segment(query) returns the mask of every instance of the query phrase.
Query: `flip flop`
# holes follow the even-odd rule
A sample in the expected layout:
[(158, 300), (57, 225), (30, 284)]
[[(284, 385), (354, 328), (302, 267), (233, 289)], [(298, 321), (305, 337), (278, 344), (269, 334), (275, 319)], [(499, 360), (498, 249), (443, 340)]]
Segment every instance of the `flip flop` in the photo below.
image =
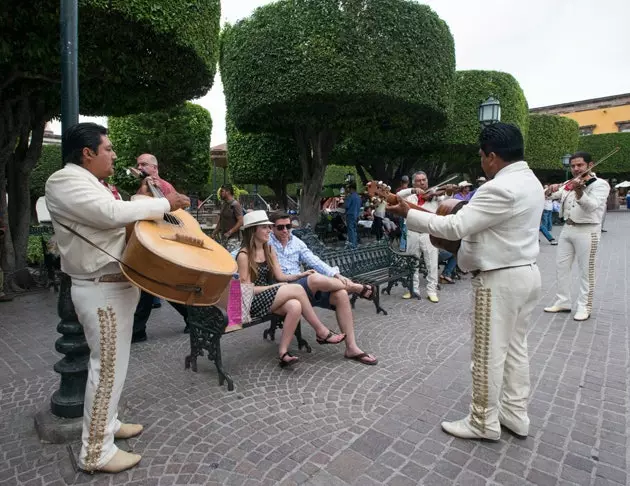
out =
[(364, 352), (364, 353), (359, 354), (354, 356), (344, 356), (346, 360), (347, 359), (354, 360), (366, 365), (375, 365), (378, 363), (378, 359), (374, 358), (374, 361), (367, 360), (364, 358), (369, 358), (370, 356), (369, 354)]
[(338, 344), (344, 341), (346, 337), (344, 334), (342, 339), (340, 341), (336, 342), (329, 341), (330, 338), (336, 335), (338, 335), (338, 333), (334, 333), (333, 331), (329, 331), (327, 337), (323, 339), (316, 337), (316, 339), (317, 343), (321, 345), (330, 344)]
[[(360, 298), (372, 301), (376, 290), (374, 285), (363, 285), (363, 289), (359, 295)], [(366, 298), (366, 294), (370, 291), (370, 296)]]

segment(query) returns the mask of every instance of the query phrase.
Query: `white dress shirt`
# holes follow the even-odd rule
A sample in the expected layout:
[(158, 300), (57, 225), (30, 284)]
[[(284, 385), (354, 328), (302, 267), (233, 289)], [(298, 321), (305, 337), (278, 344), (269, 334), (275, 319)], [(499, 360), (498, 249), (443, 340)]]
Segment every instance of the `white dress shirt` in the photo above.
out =
[(535, 263), (539, 251), (538, 236), (540, 220), (544, 205), (544, 189), (525, 161), (519, 161), (508, 165), (498, 172), (494, 178), (481, 186), (476, 192), (474, 197), (454, 215), (439, 216), (410, 209), (407, 219), (408, 229), (418, 232), (427, 232), (433, 235), (450, 240), (462, 240), (458, 256), (458, 266), (465, 271), (479, 270), (486, 271), (495, 269), (525, 265)]
[(165, 212), (170, 211), (170, 203), (164, 198), (142, 198), (131, 201), (118, 200), (92, 173), (78, 165), (69, 162), (64, 168), (52, 174), (46, 183), (45, 190), (46, 204), (51, 215), (61, 259), (61, 270), (75, 278), (92, 278), (109, 273), (121, 272), (114, 259), (76, 236), (58, 223), (63, 223), (116, 257), (121, 258), (125, 247), (126, 225), (139, 220), (152, 220), (162, 218)]
[(601, 224), (606, 208), (607, 201), (610, 191), (610, 186), (604, 179), (594, 178), (587, 182), (581, 198), (578, 200), (574, 190), (569, 191), (562, 187), (556, 192), (551, 195), (552, 199), (560, 200), (560, 216), (566, 220), (569, 219), (576, 223), (589, 224)]

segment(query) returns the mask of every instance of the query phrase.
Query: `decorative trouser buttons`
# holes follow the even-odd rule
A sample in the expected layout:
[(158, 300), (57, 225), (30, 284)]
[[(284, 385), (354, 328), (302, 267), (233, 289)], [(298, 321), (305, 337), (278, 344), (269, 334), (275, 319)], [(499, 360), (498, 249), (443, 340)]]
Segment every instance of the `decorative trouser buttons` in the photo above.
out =
[(475, 300), (472, 355), (472, 399), (470, 420), (470, 424), (483, 433), (486, 431), (486, 413), (488, 406), (488, 363), (490, 348), (491, 302), (491, 289), (487, 288), (477, 288), (475, 294)]

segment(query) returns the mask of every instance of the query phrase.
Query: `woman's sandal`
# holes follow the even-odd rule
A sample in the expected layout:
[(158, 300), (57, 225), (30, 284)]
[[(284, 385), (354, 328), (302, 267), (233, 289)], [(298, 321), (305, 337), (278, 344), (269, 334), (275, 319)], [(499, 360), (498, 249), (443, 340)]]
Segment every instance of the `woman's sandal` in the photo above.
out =
[(292, 358), (294, 357), (291, 353), (287, 351), (279, 358), (279, 366), (282, 368), (288, 367), (299, 361), (299, 358), (295, 357), (295, 359), (290, 359), (292, 360), (286, 361), (283, 359), (287, 356), (288, 356)]
[[(363, 285), (363, 289), (359, 295), (360, 298), (372, 301), (376, 290), (374, 285)], [(369, 297), (366, 297), (366, 293), (367, 295), (369, 292)]]
[(364, 352), (357, 355), (351, 356), (344, 355), (345, 359), (354, 360), (360, 363), (367, 365), (375, 365), (378, 363), (378, 359), (374, 357), (374, 360), (368, 360), (371, 356), (367, 353)]
[(444, 283), (453, 284), (455, 283), (453, 279), (452, 278), (445, 275), (440, 275), (440, 282)]
[(333, 331), (329, 331), (327, 337), (324, 339), (317, 337), (316, 338), (317, 343), (321, 345), (328, 344), (338, 344), (344, 341), (346, 337), (347, 336), (343, 335), (343, 339), (337, 342), (330, 341), (330, 338), (336, 335), (338, 335), (338, 333), (334, 333)]

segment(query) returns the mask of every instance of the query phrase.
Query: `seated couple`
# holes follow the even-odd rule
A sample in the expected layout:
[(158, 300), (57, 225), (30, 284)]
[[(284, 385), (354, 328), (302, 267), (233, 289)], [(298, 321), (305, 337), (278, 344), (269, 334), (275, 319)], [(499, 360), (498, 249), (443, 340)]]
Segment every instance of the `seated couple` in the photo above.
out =
[[(244, 283), (254, 283), (254, 295), (250, 313), (252, 317), (261, 317), (270, 313), (276, 314), (284, 317), (283, 331), (279, 346), (280, 367), (293, 365), (299, 359), (290, 353), (288, 349), (301, 316), (313, 327), (319, 344), (338, 344), (345, 340), (346, 347), (345, 357), (369, 365), (377, 365), (377, 358), (359, 349), (355, 338), (352, 311), (348, 294), (357, 292), (362, 298), (371, 299), (375, 289), (371, 286), (365, 286), (355, 283), (339, 274), (337, 268), (332, 268), (322, 261), (309, 250), (305, 243), (290, 233), (291, 223), (289, 215), (277, 213), (269, 220), (265, 211), (253, 211), (244, 216), (242, 245), (236, 256), (240, 281)], [(325, 308), (334, 308), (342, 335), (330, 331), (320, 320), (314, 311), (313, 305)], [(301, 262), (317, 270), (301, 271)]]

